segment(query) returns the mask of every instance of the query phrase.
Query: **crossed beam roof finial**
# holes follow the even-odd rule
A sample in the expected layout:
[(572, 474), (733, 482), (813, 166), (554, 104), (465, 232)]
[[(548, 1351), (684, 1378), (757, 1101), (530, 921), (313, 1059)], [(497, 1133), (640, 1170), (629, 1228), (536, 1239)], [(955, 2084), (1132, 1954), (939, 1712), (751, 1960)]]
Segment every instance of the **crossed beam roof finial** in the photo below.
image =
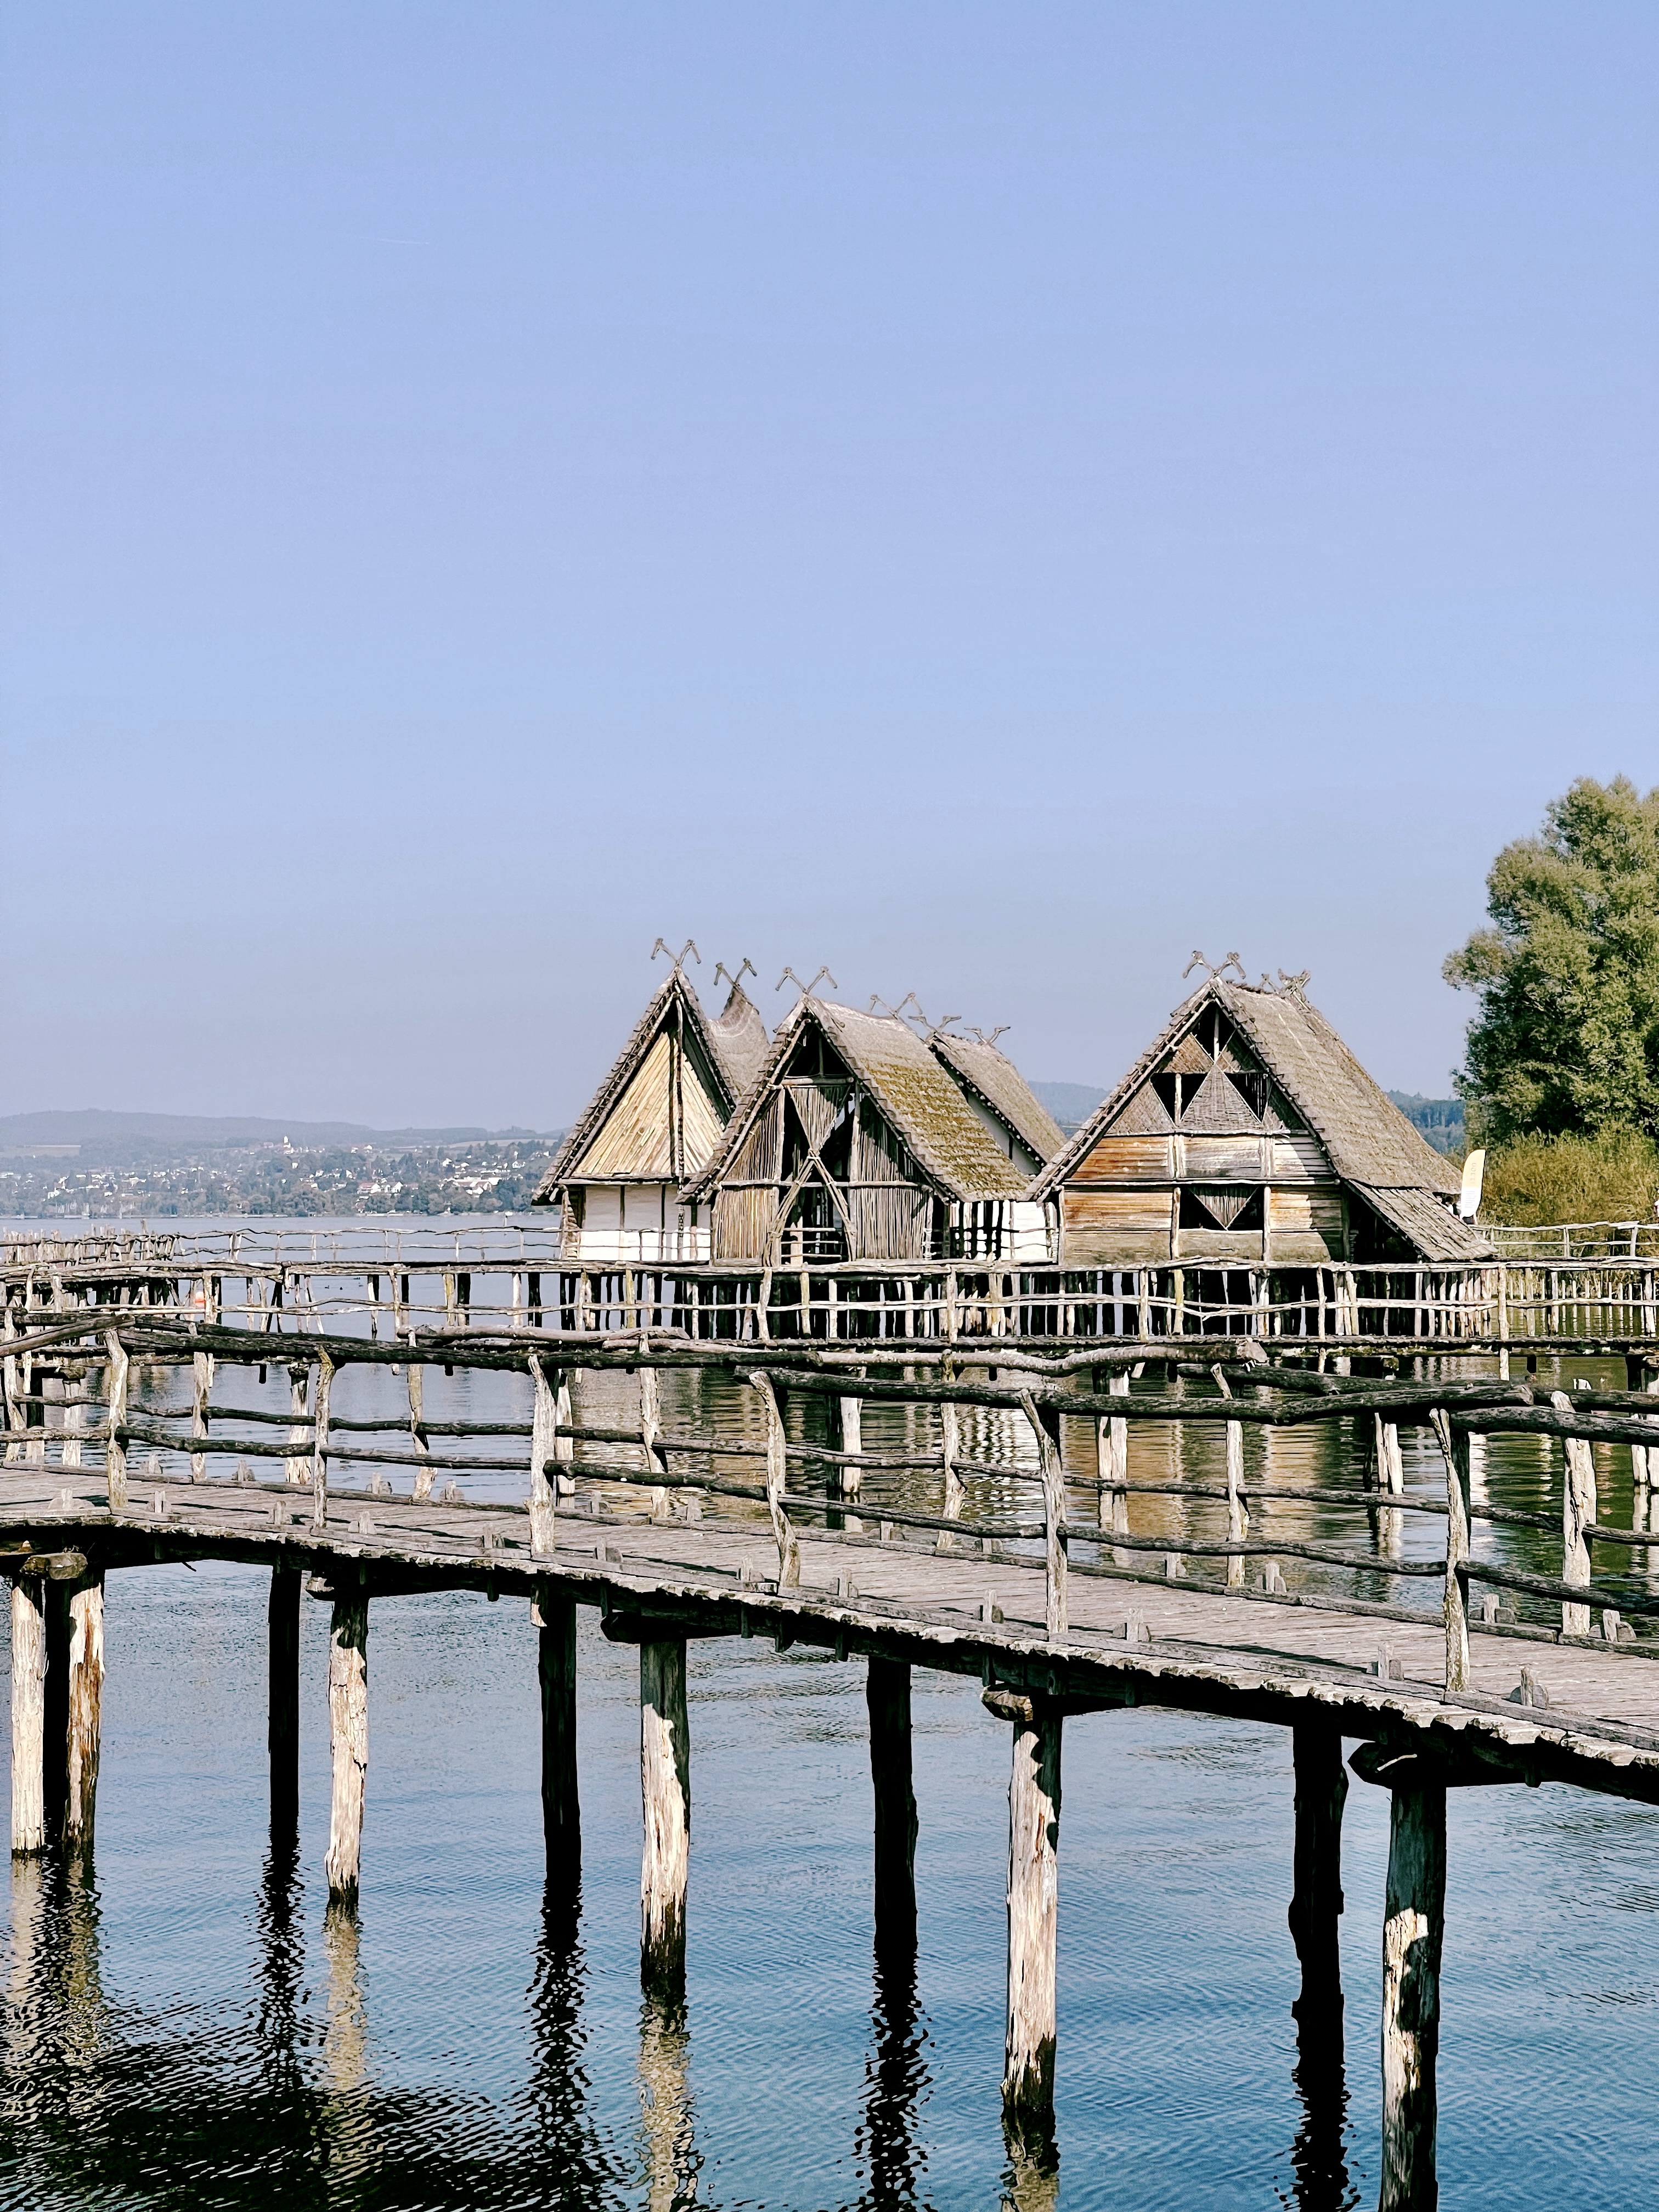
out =
[(659, 952), (669, 957), (675, 973), (682, 972), (684, 961), (689, 953), (702, 965), (702, 957), (693, 940), (688, 939), (678, 955), (674, 954), (671, 946), (659, 935), (654, 943), (650, 957), (653, 963)]
[(1235, 969), (1238, 981), (1246, 982), (1248, 979), (1239, 955), (1236, 951), (1229, 952), (1219, 964), (1212, 963), (1202, 951), (1195, 949), (1182, 973), (1182, 981), (1196, 968), (1202, 967), (1210, 980), (1218, 980), (1231, 969)]
[(714, 981), (717, 984), (723, 977), (736, 989), (740, 988), (742, 976), (745, 973), (755, 976), (758, 981), (758, 972), (748, 957), (744, 957), (740, 963), (739, 969), (734, 973), (727, 969), (723, 962), (717, 963), (714, 972)]
[(775, 991), (781, 989), (786, 981), (794, 981), (804, 1000), (811, 998), (819, 981), (827, 977), (833, 989), (841, 988), (826, 965), (821, 967), (810, 982), (803, 982), (792, 968), (787, 966), (775, 988)]
[(972, 1029), (969, 1033), (982, 1044), (994, 1047), (998, 1038), (1012, 1028), (1012, 1024), (1000, 1024), (988, 1035), (981, 1029)]

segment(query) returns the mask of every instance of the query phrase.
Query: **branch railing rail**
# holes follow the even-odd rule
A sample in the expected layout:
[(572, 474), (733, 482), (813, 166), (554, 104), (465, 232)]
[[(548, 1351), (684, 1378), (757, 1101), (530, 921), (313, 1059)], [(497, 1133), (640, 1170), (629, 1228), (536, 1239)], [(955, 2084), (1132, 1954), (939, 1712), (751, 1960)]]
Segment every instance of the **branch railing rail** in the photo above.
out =
[[(896, 1531), (921, 1532), (938, 1550), (979, 1552), (1042, 1567), (1046, 1634), (1065, 1640), (1069, 1574), (1105, 1575), (1418, 1621), (1432, 1616), (1376, 1598), (1287, 1588), (1281, 1562), (1370, 1577), (1438, 1580), (1449, 1689), (1468, 1688), (1471, 1584), (1485, 1588), (1482, 1626), (1506, 1626), (1495, 1592), (1559, 1604), (1563, 1638), (1589, 1638), (1598, 1608), (1601, 1642), (1633, 1641), (1631, 1619), (1658, 1615), (1659, 1407), (1650, 1390), (1560, 1392), (1489, 1376), (1343, 1378), (1268, 1364), (1263, 1354), (1200, 1364), (1165, 1356), (1166, 1387), (1131, 1391), (1133, 1354), (1060, 1356), (957, 1351), (930, 1363), (871, 1355), (860, 1363), (813, 1346), (718, 1347), (647, 1335), (623, 1343), (599, 1333), (561, 1349), (459, 1332), (390, 1346), (340, 1334), (288, 1342), (295, 1395), (289, 1413), (213, 1403), (215, 1374), (224, 1366), (267, 1364), (272, 1347), (249, 1332), (106, 1308), (11, 1340), (5, 1358), (5, 1464), (44, 1467), (52, 1442), (61, 1467), (91, 1474), (101, 1446), (107, 1505), (126, 1510), (130, 1452), (137, 1446), (188, 1464), (185, 1481), (203, 1480), (209, 1462), (235, 1455), (238, 1483), (254, 1483), (248, 1461), (284, 1461), (282, 1492), (309, 1492), (313, 1528), (327, 1528), (330, 1462), (373, 1473), (370, 1490), (334, 1492), (336, 1505), (386, 1495), (386, 1468), (413, 1470), (412, 1498), (430, 1498), (436, 1474), (524, 1473), (528, 1500), (483, 1505), (489, 1514), (532, 1512), (532, 1549), (566, 1510), (600, 1510), (605, 1492), (655, 1520), (699, 1519), (703, 1498), (764, 1506), (778, 1543), (780, 1587), (799, 1578), (799, 1523), (839, 1543), (890, 1542)], [(1358, 1484), (1285, 1483), (1245, 1477), (1245, 1430), (1289, 1430), (1335, 1419), (1370, 1420), (1375, 1443)], [(1499, 1506), (1473, 1492), (1474, 1438), (1521, 1432), (1562, 1441), (1561, 1518)], [(533, 1420), (426, 1421), (416, 1377), (437, 1364), (517, 1372), (533, 1385)], [(1224, 1425), (1226, 1481), (1133, 1479), (1126, 1449), (1128, 1423)], [(657, 1390), (663, 1371), (713, 1368), (739, 1389), (750, 1434), (665, 1429)], [(392, 1365), (409, 1376), (409, 1418), (345, 1419), (331, 1412), (341, 1371), (351, 1364)], [(1360, 1506), (1370, 1516), (1376, 1551), (1253, 1527), (1279, 1510)], [(1541, 1574), (1471, 1551), (1477, 1528), (1553, 1530), (1561, 1528), (1562, 1573)], [(569, 1392), (581, 1374), (620, 1370), (639, 1377), (639, 1423), (576, 1419)], [(1137, 1496), (1226, 1504), (1227, 1534), (1131, 1530), (1127, 1504)], [(861, 1409), (883, 1404), (933, 1414), (939, 1440), (925, 1449), (862, 1449)], [(1600, 1522), (1593, 1443), (1632, 1447), (1634, 1507), (1629, 1530)], [(1445, 1472), (1443, 1498), (1405, 1491), (1400, 1428), (1431, 1430)], [(130, 1405), (132, 1370), (189, 1367), (191, 1405), (137, 1410)], [(787, 1436), (784, 1415), (790, 1397), (823, 1401), (838, 1443)], [(971, 1409), (1002, 1415), (1004, 1458), (961, 1448), (960, 1415)], [(865, 1498), (865, 1480), (937, 1475), (942, 1510), (902, 1496)], [(1399, 1550), (1405, 1515), (1444, 1525), (1443, 1555), (1407, 1559)], [(498, 1457), (431, 1450), (433, 1439), (531, 1441), (531, 1450)], [(1095, 1470), (1063, 1464), (1066, 1422), (1095, 1425)], [(1646, 1568), (1594, 1571), (1594, 1545), (1646, 1554)], [(990, 1510), (969, 1510), (966, 1484), (978, 1479), (997, 1492)], [(214, 1425), (287, 1428), (281, 1438), (216, 1434)], [(637, 1466), (592, 1455), (594, 1446), (637, 1451)], [(738, 1479), (743, 1463), (764, 1462), (761, 1483)], [(1215, 1580), (1191, 1574), (1189, 1559), (1220, 1567)], [(469, 1502), (452, 1480), (439, 1504)], [(51, 1367), (33, 1389), (33, 1362)]]

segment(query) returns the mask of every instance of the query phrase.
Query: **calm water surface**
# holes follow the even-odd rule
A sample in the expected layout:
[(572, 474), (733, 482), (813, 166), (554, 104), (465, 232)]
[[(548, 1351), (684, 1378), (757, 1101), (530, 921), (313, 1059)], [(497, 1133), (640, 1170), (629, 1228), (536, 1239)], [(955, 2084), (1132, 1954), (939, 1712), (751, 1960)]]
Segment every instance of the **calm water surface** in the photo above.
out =
[[(327, 1914), (320, 1871), (328, 1820), (325, 1606), (306, 1605), (302, 1808), (297, 1853), (270, 1844), (264, 1791), (264, 1576), (208, 1563), (112, 1576), (95, 1866), (14, 1866), (0, 1990), (0, 2204), (20, 2207), (988, 2207), (1340, 2206), (1375, 2200), (1378, 2100), (1375, 2047), (1387, 1801), (1356, 1782), (1346, 1826), (1346, 2076), (1329, 2042), (1297, 2063), (1295, 1960), (1285, 1927), (1291, 1839), (1288, 1740), (1276, 1729), (1133, 1711), (1067, 1723), (1062, 1824), (1057, 2177), (1012, 2167), (1000, 2124), (1007, 1741), (969, 1681), (915, 1674), (920, 1947), (915, 1961), (873, 1956), (868, 1890), (872, 1817), (860, 1666), (757, 1644), (692, 1646), (693, 1859), (687, 2003), (672, 2017), (641, 2006), (637, 1978), (637, 1664), (581, 1615), (580, 1726), (585, 1851), (581, 1892), (547, 1893), (541, 1860), (534, 1638), (523, 1602), (450, 1595), (376, 1601), (370, 1650), (372, 1759), (362, 1905), (355, 1922)], [(1659, 1814), (1559, 1789), (1454, 1792), (1441, 2069), (1441, 2171), (1449, 2205), (1633, 2206), (1659, 2190), (1649, 2084), (1659, 2013)], [(1559, 1499), (1544, 1450), (1528, 1439), (1488, 1452), (1488, 1494), (1516, 1504)], [(526, 1416), (511, 1377), (429, 1382), (428, 1417)], [(1348, 1477), (1367, 1439), (1305, 1433), (1274, 1440), (1275, 1471)], [(1137, 1463), (1212, 1470), (1210, 1438), (1136, 1436)], [(337, 1412), (396, 1410), (400, 1381), (348, 1370)], [(1140, 1499), (1133, 1526), (1196, 1534), (1209, 1509)], [(1629, 1519), (1628, 1454), (1603, 1455), (1602, 1517)], [(1365, 1541), (1364, 1516), (1321, 1508), (1293, 1525)], [(223, 1379), (222, 1395), (277, 1405), (279, 1375)], [(624, 1410), (620, 1381), (588, 1396), (590, 1419)], [(977, 1446), (1023, 1462), (1023, 1441), (998, 1429)], [(506, 1476), (468, 1480), (471, 1494), (518, 1494)], [(1434, 1495), (1438, 1463), (1420, 1454), (1409, 1476)], [(1433, 1552), (1438, 1533), (1407, 1522), (1407, 1547)], [(1088, 1474), (1088, 1429), (1076, 1424), (1067, 1453)], [(1622, 1382), (1611, 1369), (1569, 1361), (1566, 1373)], [(872, 1448), (897, 1437), (866, 1413)]]

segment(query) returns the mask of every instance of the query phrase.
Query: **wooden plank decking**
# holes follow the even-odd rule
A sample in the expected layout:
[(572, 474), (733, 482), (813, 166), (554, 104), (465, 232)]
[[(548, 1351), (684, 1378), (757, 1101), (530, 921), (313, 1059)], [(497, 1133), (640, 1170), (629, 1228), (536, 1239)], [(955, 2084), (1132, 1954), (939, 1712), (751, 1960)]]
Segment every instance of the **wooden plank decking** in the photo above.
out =
[[(1388, 1611), (1345, 1611), (1305, 1596), (1276, 1597), (1073, 1568), (1066, 1639), (1051, 1646), (1045, 1635), (1042, 1565), (965, 1534), (950, 1553), (894, 1528), (884, 1541), (878, 1509), (863, 1508), (861, 1529), (836, 1534), (800, 1530), (801, 1585), (777, 1589), (778, 1551), (765, 1518), (684, 1523), (611, 1510), (589, 1492), (559, 1513), (552, 1555), (532, 1556), (527, 1510), (332, 1492), (325, 1529), (313, 1527), (311, 1492), (294, 1486), (134, 1481), (128, 1510), (111, 1513), (99, 1470), (31, 1467), (0, 1474), (0, 1546), (84, 1555), (94, 1571), (203, 1556), (304, 1567), (335, 1592), (457, 1588), (531, 1597), (550, 1593), (600, 1607), (616, 1636), (758, 1636), (897, 1658), (1061, 1699), (1071, 1709), (1149, 1702), (1293, 1724), (1317, 1717), (1347, 1736), (1434, 1747), (1526, 1780), (1553, 1778), (1659, 1802), (1659, 1647), (1562, 1641), (1540, 1630), (1474, 1627), (1470, 1689), (1454, 1697), (1443, 1691), (1444, 1634), (1437, 1614), (1411, 1626)], [(1511, 1703), (1524, 1668), (1548, 1697), (1548, 1708)]]

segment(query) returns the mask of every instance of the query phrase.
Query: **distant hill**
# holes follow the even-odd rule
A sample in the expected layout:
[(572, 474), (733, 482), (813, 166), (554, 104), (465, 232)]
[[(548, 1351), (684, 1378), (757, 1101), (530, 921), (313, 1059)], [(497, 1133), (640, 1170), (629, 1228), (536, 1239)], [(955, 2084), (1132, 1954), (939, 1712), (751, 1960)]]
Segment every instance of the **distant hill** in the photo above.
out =
[(1029, 1088), (1066, 1134), (1071, 1134), (1086, 1121), (1106, 1094), (1104, 1086), (1065, 1082), (1032, 1082)]
[(1467, 1148), (1463, 1101), (1457, 1098), (1430, 1098), (1419, 1095), (1389, 1091), (1388, 1096), (1422, 1133), (1432, 1147), (1443, 1154), (1461, 1153)]
[(0, 1150), (72, 1145), (95, 1148), (107, 1157), (125, 1150), (149, 1152), (158, 1149), (236, 1147), (288, 1142), (301, 1149), (374, 1145), (377, 1149), (485, 1139), (526, 1139), (541, 1133), (521, 1127), (495, 1131), (477, 1127), (381, 1130), (358, 1124), (246, 1117), (216, 1117), (120, 1112), (89, 1109), (44, 1111), (0, 1116)]

